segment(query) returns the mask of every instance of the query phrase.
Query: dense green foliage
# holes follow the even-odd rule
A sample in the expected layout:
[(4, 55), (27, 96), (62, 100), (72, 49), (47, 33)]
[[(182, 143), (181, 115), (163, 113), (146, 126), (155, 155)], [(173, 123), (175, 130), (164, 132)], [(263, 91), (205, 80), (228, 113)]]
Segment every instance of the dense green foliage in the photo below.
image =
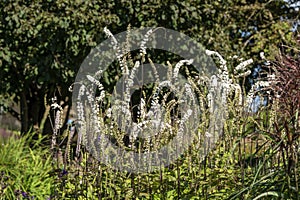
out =
[[(33, 197), (36, 199), (47, 199), (51, 193), (51, 189), (55, 179), (51, 174), (53, 169), (51, 165), (51, 157), (48, 149), (41, 146), (41, 141), (32, 141), (32, 135), (28, 136), (17, 139), (19, 138), (12, 137), (8, 139), (0, 138), (1, 145), (0, 150), (1, 157), (0, 158), (0, 199), (32, 199)], [(34, 143), (30, 148), (29, 144), (33, 144)]]
[(98, 31), (108, 23), (112, 23), (116, 21), (114, 15), (110, 14), (111, 7), (107, 4), (97, 5), (97, 3), (77, 1), (33, 1), (29, 2), (19, 1), (1, 1), (0, 5), (1, 19), (1, 56), (1, 94), (13, 98), (13, 100), (21, 105), (22, 132), (27, 132), (34, 124), (40, 129), (42, 119), (48, 102), (43, 98), (50, 99), (55, 95), (67, 105), (70, 104), (70, 95), (68, 88), (74, 80), (77, 71), (86, 54), (89, 52), (90, 46), (94, 46), (102, 39)]
[[(21, 111), (19, 113), (9, 109), (14, 116), (22, 121), (22, 132), (26, 132), (33, 126), (37, 129), (43, 129), (45, 119), (44, 114), (48, 112), (47, 105), (52, 97), (56, 96), (64, 103), (63, 107), (70, 105), (70, 93), (67, 89), (72, 83), (81, 63), (91, 48), (103, 40), (102, 30), (106, 26), (114, 33), (125, 31), (129, 23), (134, 27), (149, 26), (160, 26), (183, 32), (191, 37), (195, 38), (207, 48), (219, 52), (226, 57), (237, 55), (242, 57), (246, 55), (255, 58), (260, 51), (264, 51), (270, 57), (279, 44), (286, 44), (292, 37), (290, 20), (297, 18), (298, 13), (289, 7), (285, 1), (242, 1), (238, 0), (222, 1), (185, 1), (181, 2), (163, 1), (144, 2), (140, 0), (128, 1), (104, 1), (38, 0), (27, 2), (17, 0), (12, 2), (8, 1), (1, 1), (0, 6), (1, 17), (0, 30), (0, 63), (1, 75), (0, 94), (5, 97), (20, 105)], [(46, 132), (49, 132), (50, 123), (46, 122)]]

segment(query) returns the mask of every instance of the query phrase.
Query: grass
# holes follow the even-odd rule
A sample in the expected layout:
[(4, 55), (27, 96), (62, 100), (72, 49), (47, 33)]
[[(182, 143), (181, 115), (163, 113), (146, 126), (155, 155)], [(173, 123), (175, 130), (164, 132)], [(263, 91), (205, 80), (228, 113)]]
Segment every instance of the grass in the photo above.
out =
[(30, 146), (33, 142), (32, 138), (34, 134), (32, 133), (22, 137), (10, 137), (5, 139), (1, 138), (0, 155), (0, 199), (45, 199), (51, 196), (51, 188), (54, 182), (54, 179), (51, 175), (52, 170), (51, 161), (51, 157), (48, 149), (44, 147), (40, 146), (41, 142), (40, 140), (34, 141), (34, 145)]

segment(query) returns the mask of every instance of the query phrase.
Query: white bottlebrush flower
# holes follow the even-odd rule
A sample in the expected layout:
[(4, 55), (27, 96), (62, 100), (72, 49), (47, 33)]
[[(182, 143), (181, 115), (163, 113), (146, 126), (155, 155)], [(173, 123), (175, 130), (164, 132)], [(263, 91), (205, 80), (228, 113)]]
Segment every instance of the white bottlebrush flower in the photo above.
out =
[(94, 105), (95, 100), (95, 96), (93, 94), (91, 90), (90, 92), (88, 92), (86, 96), (88, 101), (88, 103), (90, 106)]
[(264, 54), (264, 52), (260, 52), (260, 57), (262, 60), (266, 60), (266, 58)]
[(160, 88), (167, 87), (171, 87), (172, 85), (170, 81), (168, 80), (160, 82), (158, 87)]
[(274, 81), (276, 77), (275, 78), (275, 74), (267, 74), (267, 79), (270, 81)]
[(127, 81), (126, 89), (130, 89), (133, 85), (134, 81), (133, 81), (136, 75), (136, 72), (140, 66), (140, 62), (138, 61), (136, 61), (135, 64), (130, 73), (129, 79), (125, 80)]
[(210, 86), (213, 88), (218, 87), (218, 79), (216, 75), (212, 75), (210, 79)]
[(234, 55), (230, 58), (237, 59), (238, 59), (238, 56), (236, 55)]
[(270, 82), (268, 81), (260, 81), (256, 83), (258, 84), (256, 85), (259, 85), (261, 87), (269, 87), (270, 86)]
[(140, 104), (139, 109), (140, 116), (139, 116), (141, 120), (144, 120), (146, 116), (147, 112), (146, 114), (147, 110), (146, 107), (146, 103), (144, 99), (145, 98), (141, 98), (140, 100)]
[(175, 66), (173, 73), (173, 79), (176, 79), (178, 76), (179, 71), (182, 65), (183, 66), (184, 64), (191, 65), (193, 63), (193, 59), (188, 59), (190, 60), (180, 60)]
[(238, 98), (238, 105), (241, 106), (243, 102), (242, 91), (241, 86), (238, 84), (234, 84), (233, 87), (236, 94)]
[[(210, 84), (211, 82), (211, 87), (208, 96), (207, 96), (210, 109), (210, 111), (213, 111), (213, 99), (212, 99), (216, 90), (217, 89), (221, 89), (222, 93), (221, 99), (223, 104), (226, 104), (229, 95), (233, 90), (238, 96), (238, 104), (241, 105), (243, 100), (242, 96), (241, 87), (239, 84), (235, 83), (233, 79), (229, 76), (229, 72), (227, 67), (226, 62), (223, 58), (219, 53), (214, 51), (206, 50), (206, 54), (210, 56), (213, 55), (217, 56), (219, 58), (221, 66), (219, 66), (219, 71), (217, 75), (216, 73), (216, 77), (218, 77), (218, 80), (211, 79)], [(246, 67), (252, 63), (253, 63), (253, 59), (249, 59), (245, 61), (244, 61), (234, 68), (234, 78), (244, 77), (250, 75), (251, 71), (246, 69)], [(233, 58), (238, 58), (237, 56), (233, 56)], [(240, 61), (243, 59), (239, 59)]]
[(73, 88), (74, 84), (71, 84), (68, 89), (69, 92), (73, 92)]
[(82, 96), (84, 96), (85, 92), (85, 86), (83, 85), (81, 85), (79, 89), (78, 96), (77, 95), (77, 100), (79, 100), (80, 101)]
[(148, 30), (143, 39), (141, 42), (140, 49), (140, 51), (142, 55), (146, 55), (146, 46), (145, 46), (147, 42), (148, 42), (150, 37), (153, 32), (153, 29), (149, 29), (151, 30)]
[(192, 86), (190, 84), (186, 83), (185, 86), (185, 94), (187, 94), (187, 96), (191, 99), (189, 100), (195, 101), (194, 94), (193, 96)]
[(235, 67), (234, 71), (235, 69), (235, 73), (237, 73), (239, 71), (243, 71), (247, 70), (246, 67), (251, 64), (253, 63), (253, 59), (249, 59), (245, 61), (244, 61), (241, 63), (236, 67)]
[(236, 75), (236, 78), (242, 77), (246, 77), (250, 75), (251, 73), (251, 71), (249, 70), (245, 71), (247, 72), (239, 73), (240, 74)]
[(84, 123), (85, 125), (86, 118), (85, 120), (84, 107), (82, 103), (83, 102), (77, 102), (77, 106), (76, 107), (78, 115), (78, 123), (81, 127)]
[(111, 118), (112, 110), (111, 108), (108, 108), (106, 112), (106, 117)]
[(62, 123), (61, 112), (59, 109), (56, 113), (55, 120), (55, 127), (54, 128), (56, 133), (62, 126)]
[(220, 67), (223, 71), (224, 69), (224, 65), (225, 67), (227, 62), (226, 61), (218, 52), (209, 50), (205, 50), (205, 53), (209, 56), (215, 55), (219, 58), (221, 66)]
[(180, 119), (179, 128), (177, 134), (180, 139), (182, 140), (184, 138), (182, 138), (184, 135), (184, 127), (186, 126), (184, 126), (192, 114), (194, 112), (190, 109), (188, 109), (184, 114), (181, 120)]
[[(252, 105), (255, 97), (260, 90), (264, 90), (271, 86), (272, 83), (275, 79), (275, 75), (273, 74), (268, 74), (266, 80), (260, 80), (253, 84), (246, 98), (246, 104), (248, 107)], [(268, 95), (269, 94), (268, 91), (266, 91)], [(262, 100), (264, 99), (262, 98), (261, 98)], [(261, 104), (263, 104), (262, 102)]]
[(152, 60), (149, 58), (148, 58), (151, 68), (154, 74), (155, 79), (158, 84), (159, 81), (159, 75), (157, 71), (156, 67)]
[(101, 81), (96, 80), (95, 78), (90, 75), (85, 76), (87, 77), (87, 79), (97, 86), (100, 91), (104, 89), (103, 85), (99, 82)]
[(104, 28), (104, 33), (105, 33), (107, 37), (112, 39), (112, 42), (113, 48), (116, 52), (116, 56), (120, 64), (121, 69), (123, 74), (128, 74), (128, 69), (127, 65), (122, 59), (123, 55), (118, 43), (117, 39), (115, 37), (107, 27)]
[(56, 103), (51, 104), (51, 108), (55, 110), (58, 109), (61, 111), (64, 109), (60, 106), (60, 105), (55, 102)]
[(133, 122), (130, 133), (130, 141), (133, 142), (136, 140), (140, 131), (140, 127), (137, 123)]
[(96, 79), (97, 78), (101, 77), (102, 73), (103, 75), (103, 70), (98, 70), (95, 74)]
[(114, 44), (116, 45), (114, 47), (115, 49), (117, 45), (118, 47), (118, 43), (116, 39), (109, 29), (106, 27), (104, 27), (104, 32), (108, 38), (112, 38)]

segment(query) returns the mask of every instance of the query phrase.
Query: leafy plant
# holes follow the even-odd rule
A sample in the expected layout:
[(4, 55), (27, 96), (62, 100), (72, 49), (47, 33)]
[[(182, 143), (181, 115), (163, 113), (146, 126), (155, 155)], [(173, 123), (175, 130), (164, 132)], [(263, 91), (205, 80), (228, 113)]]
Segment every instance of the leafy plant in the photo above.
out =
[(54, 182), (54, 178), (51, 176), (52, 168), (51, 164), (52, 160), (47, 149), (40, 146), (42, 140), (32, 140), (33, 134), (29, 134), (20, 138), (11, 137), (6, 140), (1, 139), (0, 154), (1, 154), (0, 161), (0, 182), (1, 188), (0, 193), (1, 199), (45, 199), (51, 196), (51, 187)]

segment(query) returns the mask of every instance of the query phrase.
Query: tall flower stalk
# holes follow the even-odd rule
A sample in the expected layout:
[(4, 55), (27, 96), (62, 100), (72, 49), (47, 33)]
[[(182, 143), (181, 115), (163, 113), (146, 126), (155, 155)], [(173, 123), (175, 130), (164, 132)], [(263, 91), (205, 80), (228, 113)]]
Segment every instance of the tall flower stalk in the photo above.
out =
[(284, 163), (288, 173), (290, 173), (294, 169), (297, 164), (299, 149), (300, 129), (300, 119), (299, 115), (300, 109), (300, 58), (294, 58), (285, 55), (281, 55), (273, 65), (275, 77), (272, 77), (272, 83), (269, 87), (274, 95), (273, 99), (277, 106), (275, 109), (277, 113), (278, 120), (274, 122), (275, 130), (274, 137), (276, 137), (278, 141), (282, 141), (281, 149), (284, 155), (283, 158), (287, 159)]

